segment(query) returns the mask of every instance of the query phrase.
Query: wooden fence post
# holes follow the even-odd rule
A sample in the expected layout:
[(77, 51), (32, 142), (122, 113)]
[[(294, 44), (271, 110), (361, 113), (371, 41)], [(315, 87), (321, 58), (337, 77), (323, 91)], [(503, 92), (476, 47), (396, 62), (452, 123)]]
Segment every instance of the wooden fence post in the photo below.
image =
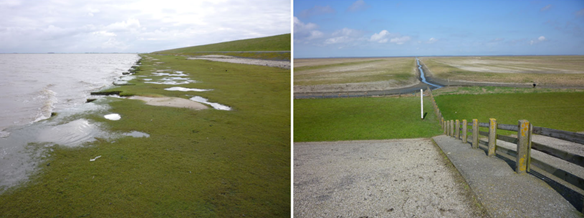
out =
[(440, 124), (443, 128), (444, 126), (444, 119), (445, 118), (441, 117)]
[(446, 122), (446, 135), (449, 136), (450, 136), (450, 121), (446, 120), (448, 121), (444, 121)]
[(479, 142), (478, 138), (479, 132), (478, 119), (473, 119), (473, 126), (472, 143), (472, 147), (476, 149), (477, 148), (479, 147)]
[(467, 143), (467, 121), (468, 120), (464, 119), (462, 121), (462, 141), (463, 143)]
[(489, 127), (488, 146), (488, 156), (493, 156), (495, 155), (496, 147), (496, 138), (497, 123), (495, 118), (490, 118)]
[(457, 119), (456, 118), (455, 125), (455, 139), (460, 139), (460, 121)]
[(521, 174), (525, 174), (527, 170), (529, 164), (530, 156), (529, 146), (530, 142), (530, 138), (531, 126), (528, 120), (519, 120), (518, 125), (519, 130), (517, 138), (518, 138), (517, 146), (516, 169), (516, 173)]
[(454, 127), (455, 123), (454, 120), (451, 120), (451, 137), (455, 137), (454, 129), (455, 125)]

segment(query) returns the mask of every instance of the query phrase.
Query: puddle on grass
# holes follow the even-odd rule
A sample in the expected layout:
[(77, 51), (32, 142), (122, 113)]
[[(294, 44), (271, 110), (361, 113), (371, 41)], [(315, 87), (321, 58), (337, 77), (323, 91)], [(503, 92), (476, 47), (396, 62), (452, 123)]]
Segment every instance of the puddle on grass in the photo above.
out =
[(190, 100), (198, 102), (212, 106), (214, 109), (221, 110), (227, 110), (227, 111), (231, 110), (231, 107), (227, 106), (217, 103), (209, 102), (208, 99), (199, 96), (195, 96), (191, 98), (190, 99)]
[(173, 77), (188, 76), (182, 72), (184, 71), (175, 71), (175, 73), (168, 73), (158, 72), (152, 73), (153, 75), (158, 76), (175, 76)]
[(170, 87), (172, 88), (167, 88), (163, 90), (172, 91), (181, 91), (185, 92), (190, 91), (202, 92), (207, 91), (212, 91), (212, 89), (200, 89), (192, 88), (176, 87)]
[(193, 80), (189, 80), (178, 82), (174, 80), (166, 80), (162, 82), (144, 82), (146, 83), (155, 84), (172, 85), (180, 85), (193, 83), (197, 82)]
[(73, 118), (79, 114), (86, 113), (105, 113), (110, 107), (106, 104), (100, 104), (101, 101), (108, 101), (107, 97), (102, 97), (93, 102), (84, 104), (80, 106), (59, 111), (57, 116), (27, 125), (9, 128), (6, 131), (11, 133), (4, 138), (0, 138), (0, 194), (9, 188), (24, 182), (34, 173), (38, 170), (38, 166), (44, 157), (49, 157), (54, 146), (73, 147), (82, 146), (87, 143), (97, 141), (96, 137), (108, 140), (126, 136), (137, 137), (150, 137), (147, 133), (135, 131), (127, 133), (116, 133), (108, 132), (102, 129), (99, 122), (94, 122), (83, 118), (77, 119)]
[(133, 131), (128, 133), (123, 133), (122, 135), (126, 136), (130, 136), (136, 138), (140, 138), (144, 137), (146, 138), (150, 137), (150, 135), (146, 133), (137, 131)]

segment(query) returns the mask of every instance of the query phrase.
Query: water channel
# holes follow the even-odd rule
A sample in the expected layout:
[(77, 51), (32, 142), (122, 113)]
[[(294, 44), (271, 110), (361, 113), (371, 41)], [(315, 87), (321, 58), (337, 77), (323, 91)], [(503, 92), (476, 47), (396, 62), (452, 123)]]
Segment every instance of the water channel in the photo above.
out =
[(420, 62), (418, 58), (416, 58), (417, 63), (420, 73), (420, 77), (422, 82), (431, 86), (434, 86), (436, 88), (442, 88), (443, 86), (438, 85), (431, 83), (426, 80), (424, 72), (420, 64)]

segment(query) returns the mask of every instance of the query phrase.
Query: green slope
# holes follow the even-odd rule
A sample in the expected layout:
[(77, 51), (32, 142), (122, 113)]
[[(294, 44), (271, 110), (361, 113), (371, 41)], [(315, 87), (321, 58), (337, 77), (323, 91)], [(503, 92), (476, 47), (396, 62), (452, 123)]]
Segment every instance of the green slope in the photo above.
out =
[(226, 42), (204, 45), (181, 48), (167, 50), (155, 52), (156, 53), (170, 54), (181, 53), (191, 53), (212, 52), (249, 51), (291, 51), (291, 34), (283, 34), (274, 36), (248, 39)]

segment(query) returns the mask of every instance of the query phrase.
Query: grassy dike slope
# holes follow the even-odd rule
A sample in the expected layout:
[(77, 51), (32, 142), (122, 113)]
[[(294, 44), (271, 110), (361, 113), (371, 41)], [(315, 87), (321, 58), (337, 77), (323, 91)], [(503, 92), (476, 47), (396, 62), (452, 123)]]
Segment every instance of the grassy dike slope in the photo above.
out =
[[(42, 162), (40, 173), (32, 177), (30, 182), (0, 195), (0, 217), (242, 217), (288, 217), (290, 212), (290, 71), (278, 68), (197, 60), (188, 60), (179, 56), (143, 55), (142, 66), (136, 75), (141, 77), (129, 82), (135, 85), (117, 87), (111, 90), (123, 91), (121, 95), (171, 96), (185, 98), (195, 95), (232, 107), (233, 111), (223, 111), (211, 109), (197, 111), (188, 109), (150, 106), (138, 100), (108, 98), (95, 102), (110, 105), (110, 110), (82, 116), (113, 132), (141, 131), (150, 134), (150, 138), (134, 138), (102, 139), (78, 148), (55, 146), (51, 156)], [(152, 75), (157, 68), (183, 72), (199, 82), (179, 86), (190, 88), (214, 89), (208, 92), (173, 92), (163, 90), (172, 86), (144, 83), (147, 78), (155, 80), (162, 78)], [(118, 121), (104, 120), (103, 115), (110, 112), (119, 113), (123, 118)], [(93, 163), (88, 160), (98, 155), (102, 156)]]
[(385, 97), (381, 98), (344, 98), (322, 99), (294, 99), (294, 142), (318, 141), (360, 140), (379, 139), (413, 138), (430, 137), (441, 134), (441, 130), (429, 97), (424, 97), (424, 112), (428, 113), (424, 120), (420, 120), (420, 97)]
[(181, 48), (159, 51), (154, 53), (161, 54), (197, 55), (216, 54), (220, 54), (243, 57), (266, 59), (271, 59), (290, 60), (291, 42), (291, 34), (284, 34), (280, 35), (258, 38), (247, 39), (213, 44)]

